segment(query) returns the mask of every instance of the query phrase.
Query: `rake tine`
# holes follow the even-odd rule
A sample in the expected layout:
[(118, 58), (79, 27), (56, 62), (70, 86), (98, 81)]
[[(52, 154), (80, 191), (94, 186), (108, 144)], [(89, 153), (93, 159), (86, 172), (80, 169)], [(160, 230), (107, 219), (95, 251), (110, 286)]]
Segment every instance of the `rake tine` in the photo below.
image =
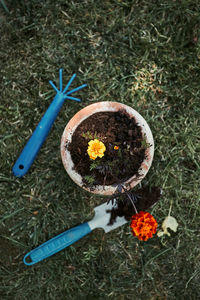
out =
[(62, 92), (62, 82), (63, 84), (62, 79), (62, 69), (60, 69), (59, 72), (59, 78), (60, 88), (60, 92)]
[(66, 92), (69, 87), (76, 76), (76, 74), (73, 74), (71, 78), (67, 84), (63, 92), (63, 94)]
[(84, 84), (68, 92), (67, 91), (67, 95), (69, 95), (87, 86), (87, 84)]
[(50, 84), (57, 93), (59, 92), (59, 91), (52, 81), (49, 81)]
[(78, 98), (73, 97), (66, 95), (65, 98), (66, 99), (72, 100), (80, 102), (81, 100)]

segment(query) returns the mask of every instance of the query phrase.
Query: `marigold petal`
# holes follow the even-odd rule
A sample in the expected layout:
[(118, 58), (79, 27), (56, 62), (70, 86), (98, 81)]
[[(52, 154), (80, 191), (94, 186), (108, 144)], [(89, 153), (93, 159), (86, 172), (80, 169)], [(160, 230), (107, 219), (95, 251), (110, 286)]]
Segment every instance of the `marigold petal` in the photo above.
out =
[(131, 227), (133, 235), (138, 237), (139, 240), (141, 240), (145, 241), (152, 237), (155, 233), (157, 228), (157, 223), (153, 216), (147, 212), (144, 212), (142, 211), (132, 216), (131, 221), (130, 227)]
[(88, 147), (87, 152), (91, 159), (93, 159), (93, 160), (97, 158), (98, 157), (102, 158), (104, 155), (104, 153), (106, 149), (105, 145), (100, 141), (97, 139), (95, 139), (88, 142), (89, 147), (88, 145)]

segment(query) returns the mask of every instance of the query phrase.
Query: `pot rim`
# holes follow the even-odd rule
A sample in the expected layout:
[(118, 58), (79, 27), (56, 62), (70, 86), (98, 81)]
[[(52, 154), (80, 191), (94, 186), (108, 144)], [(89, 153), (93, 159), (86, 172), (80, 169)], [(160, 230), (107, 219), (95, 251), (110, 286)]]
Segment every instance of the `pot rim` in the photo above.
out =
[(88, 187), (84, 186), (81, 175), (77, 173), (74, 169), (74, 164), (71, 158), (71, 155), (66, 146), (68, 144), (71, 142), (73, 133), (79, 125), (79, 124), (92, 115), (98, 112), (109, 112), (107, 111), (115, 112), (123, 109), (132, 117), (134, 117), (137, 123), (141, 128), (142, 133), (143, 137), (145, 136), (146, 140), (151, 146), (145, 150), (145, 158), (141, 165), (141, 167), (139, 170), (139, 176), (135, 175), (133, 176), (123, 183), (127, 190), (131, 189), (141, 182), (148, 172), (151, 166), (153, 158), (154, 152), (154, 141), (152, 133), (150, 128), (145, 119), (135, 110), (131, 107), (125, 104), (119, 102), (104, 101), (91, 104), (85, 107), (76, 113), (70, 120), (67, 124), (63, 132), (60, 149), (61, 151), (61, 156), (64, 167), (68, 174), (75, 183), (84, 189), (90, 192), (95, 194), (106, 195), (111, 195), (117, 192), (117, 185), (97, 185), (93, 187)]

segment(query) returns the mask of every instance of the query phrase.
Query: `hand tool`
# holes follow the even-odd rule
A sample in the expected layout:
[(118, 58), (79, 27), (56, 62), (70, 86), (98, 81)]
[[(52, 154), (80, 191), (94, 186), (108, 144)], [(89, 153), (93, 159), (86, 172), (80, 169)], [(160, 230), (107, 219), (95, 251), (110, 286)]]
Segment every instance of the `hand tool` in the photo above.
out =
[(61, 108), (66, 98), (67, 99), (77, 101), (81, 99), (69, 96), (73, 93), (87, 86), (87, 84), (84, 84), (78, 87), (67, 92), (69, 87), (76, 76), (76, 74), (73, 75), (63, 90), (62, 81), (62, 68), (59, 71), (59, 91), (52, 81), (48, 81), (57, 93), (52, 102), (43, 116), (24, 148), (16, 162), (13, 167), (13, 172), (15, 176), (20, 177), (24, 176), (28, 171), (32, 164), (39, 151), (47, 136)]
[(94, 217), (91, 221), (83, 223), (62, 233), (39, 246), (31, 251), (25, 255), (23, 260), (26, 265), (32, 265), (39, 262), (48, 257), (53, 255), (74, 243), (83, 237), (88, 234), (93, 230), (97, 228), (103, 228), (106, 233), (119, 227), (128, 222), (124, 217), (117, 217), (115, 221), (112, 225), (109, 225), (108, 226), (111, 214), (110, 211), (113, 207), (116, 207), (116, 201), (107, 203), (98, 206), (94, 209), (95, 213)]

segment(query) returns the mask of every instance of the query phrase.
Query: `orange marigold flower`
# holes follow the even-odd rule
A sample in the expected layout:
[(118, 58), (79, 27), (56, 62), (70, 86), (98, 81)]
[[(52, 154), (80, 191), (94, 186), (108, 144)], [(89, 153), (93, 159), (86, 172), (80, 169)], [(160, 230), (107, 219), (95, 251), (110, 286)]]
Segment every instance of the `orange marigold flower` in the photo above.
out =
[(87, 152), (90, 158), (94, 160), (98, 157), (102, 158), (104, 155), (104, 153), (106, 149), (105, 145), (100, 141), (97, 139), (95, 139), (88, 142), (89, 147), (88, 145), (88, 147)]
[(132, 230), (133, 235), (137, 237), (138, 237), (139, 240), (147, 241), (150, 238), (156, 233), (157, 227), (157, 222), (151, 214), (147, 212), (140, 211), (140, 212), (136, 214), (131, 217), (131, 222), (130, 226)]
[(118, 150), (119, 148), (119, 146), (114, 146), (114, 150)]

